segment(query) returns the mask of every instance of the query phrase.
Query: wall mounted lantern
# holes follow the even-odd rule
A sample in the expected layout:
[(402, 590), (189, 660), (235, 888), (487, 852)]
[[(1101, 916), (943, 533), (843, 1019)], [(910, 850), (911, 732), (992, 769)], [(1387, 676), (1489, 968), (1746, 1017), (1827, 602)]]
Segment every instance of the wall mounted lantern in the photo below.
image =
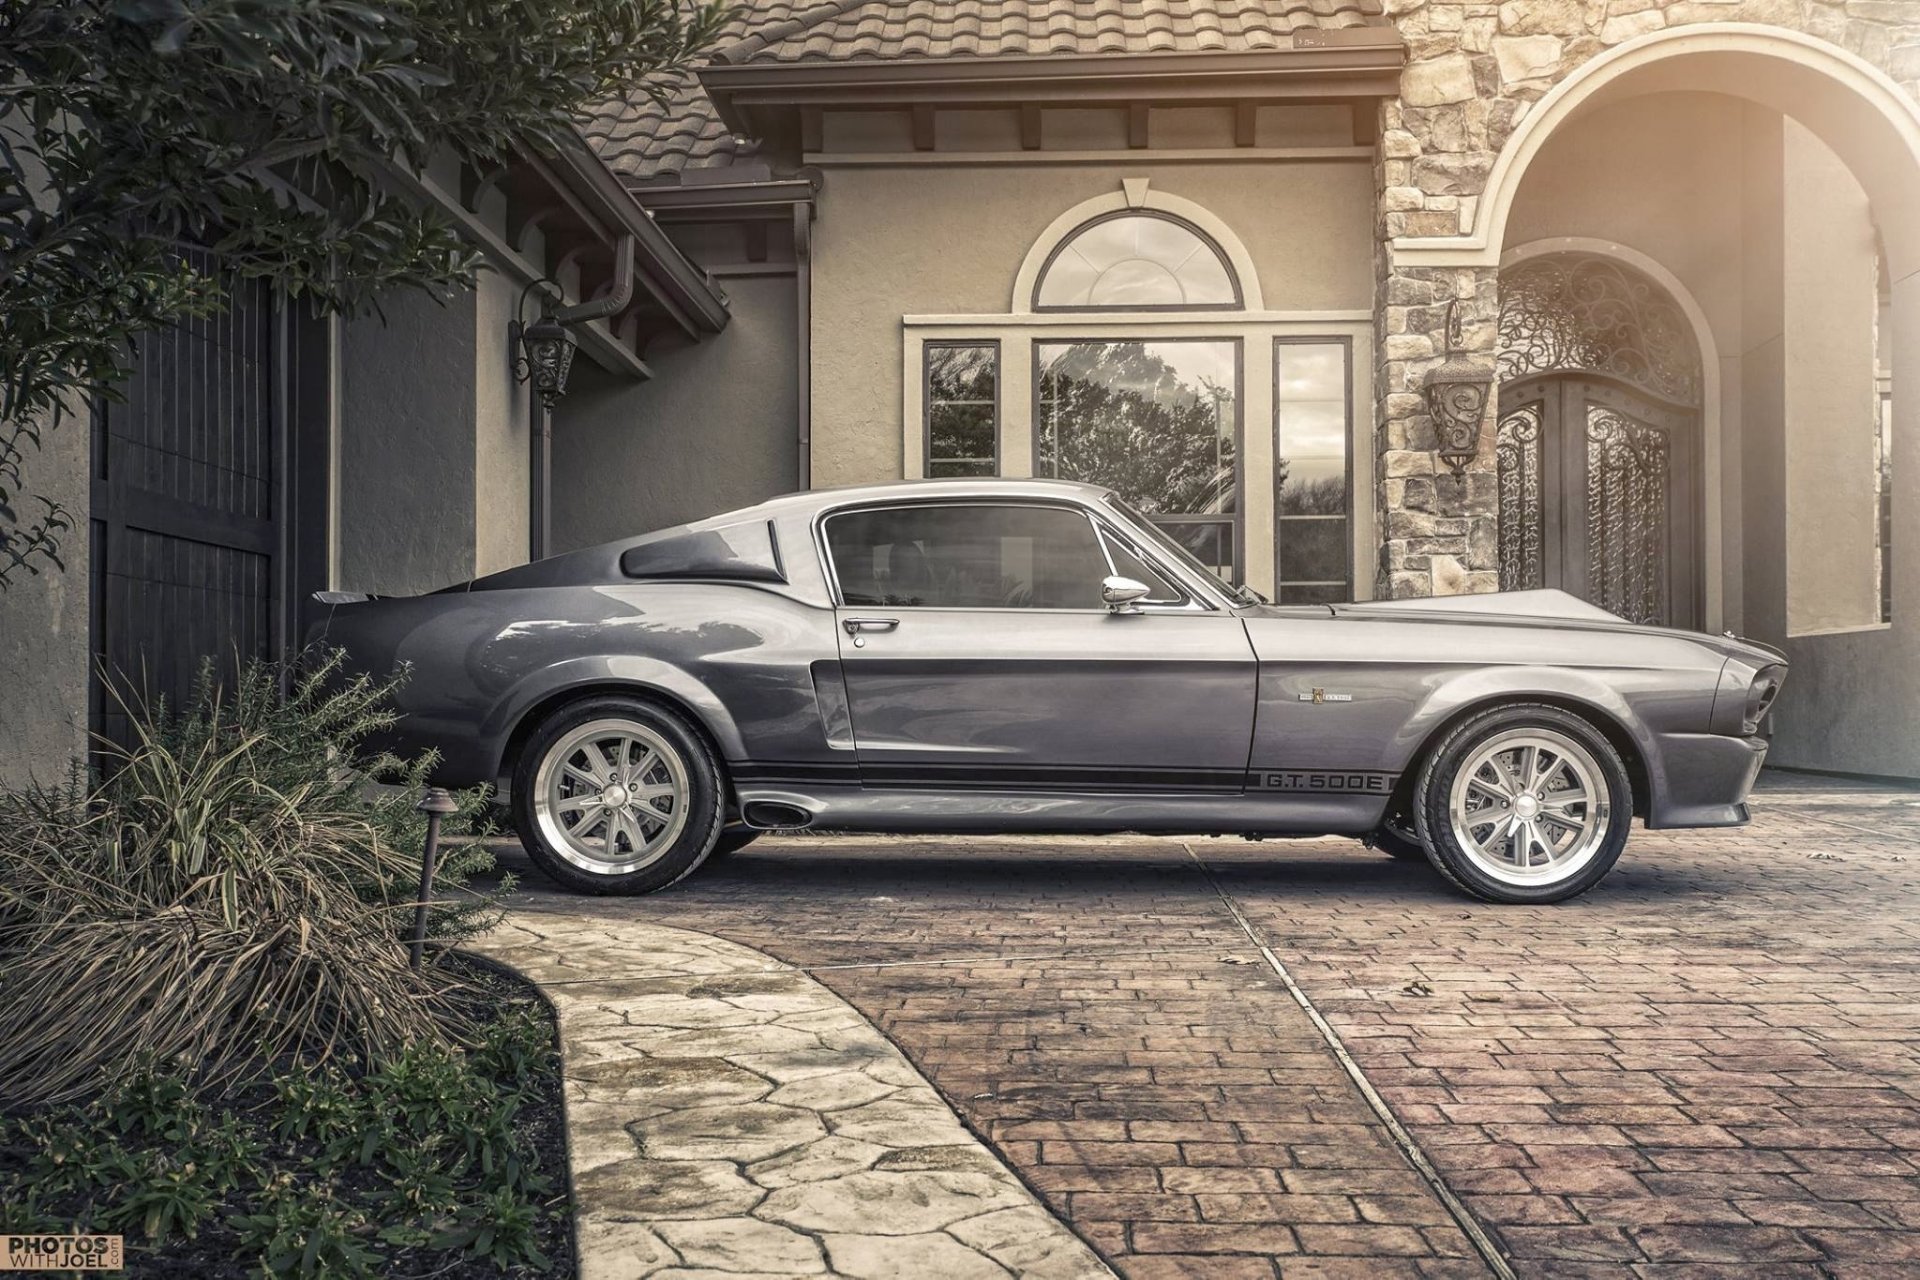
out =
[(1456, 297), (1448, 302), (1446, 325), (1447, 360), (1427, 373), (1422, 386), (1437, 435), (1437, 453), (1458, 478), (1477, 453), (1482, 420), (1495, 377), (1491, 364), (1458, 352), (1461, 336)]
[(577, 346), (562, 322), (543, 306), (541, 318), (529, 327), (524, 322), (524, 308), (528, 295), (537, 288), (551, 287), (557, 297), (560, 289), (552, 280), (542, 279), (531, 282), (521, 294), (512, 335), (519, 348), (514, 367), (516, 381), (530, 382), (549, 413), (565, 393), (569, 373)]

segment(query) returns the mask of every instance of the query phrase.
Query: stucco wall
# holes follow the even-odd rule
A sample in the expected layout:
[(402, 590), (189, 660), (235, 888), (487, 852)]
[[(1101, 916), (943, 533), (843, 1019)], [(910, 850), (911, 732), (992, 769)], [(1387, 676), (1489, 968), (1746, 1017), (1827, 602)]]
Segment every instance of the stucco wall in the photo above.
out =
[(1875, 340), (1879, 274), (1867, 196), (1842, 162), (1806, 129), (1788, 119), (1783, 130), (1786, 181), (1784, 191), (1787, 477), (1784, 512), (1787, 528), (1787, 622), (1789, 634), (1807, 634), (1880, 623), (1879, 576), (1874, 551), (1879, 520), (1875, 471), (1878, 412)]
[(526, 562), (529, 549), (529, 518), (530, 399), (527, 387), (515, 381), (508, 332), (519, 290), (498, 273), (482, 272), (474, 300), (474, 434), (475, 572), (485, 574)]
[(442, 304), (421, 293), (405, 292), (382, 299), (384, 315), (356, 319), (342, 326), (337, 491), (336, 584), (340, 589), (401, 594), (431, 590), (474, 576), (476, 512), (476, 294), (466, 291)]
[(732, 318), (726, 329), (696, 346), (671, 351), (649, 350), (647, 360), (656, 377), (642, 384), (615, 378), (590, 365), (578, 364), (553, 424), (553, 550), (574, 549), (747, 505), (796, 488), (797, 380), (795, 282), (791, 276), (731, 278), (726, 283)]
[[(75, 527), (64, 535), (59, 550), (64, 569), (38, 561), (39, 575), (20, 573), (0, 595), (0, 787), (58, 782), (86, 746), (89, 663), (89, 418), (82, 411), (43, 436), (43, 449), (28, 454), (22, 468), (27, 491), (63, 505)], [(23, 516), (37, 516), (38, 504), (16, 499)]]
[[(996, 315), (1009, 311), (1014, 280), (1030, 247), (1055, 217), (1080, 202), (1118, 190), (1123, 177), (1147, 177), (1155, 189), (1196, 201), (1228, 223), (1252, 254), (1269, 311), (1368, 309), (1372, 305), (1370, 172), (1363, 162), (1156, 163), (1122, 154), (1109, 165), (1022, 164), (981, 166), (829, 167), (824, 174), (814, 232), (813, 362), (813, 483), (819, 486), (898, 478), (902, 467), (901, 317), (953, 313)], [(1006, 396), (1026, 393), (1009, 385)]]

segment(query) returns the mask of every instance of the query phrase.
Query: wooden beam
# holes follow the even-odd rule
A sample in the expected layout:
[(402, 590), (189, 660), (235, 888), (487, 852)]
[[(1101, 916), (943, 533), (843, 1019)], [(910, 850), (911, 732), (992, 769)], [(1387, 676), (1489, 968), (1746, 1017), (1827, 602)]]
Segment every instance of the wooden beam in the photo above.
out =
[(1040, 105), (1033, 103), (1025, 103), (1020, 106), (1019, 113), (1020, 142), (1023, 150), (1040, 150), (1042, 145), (1042, 115)]
[(801, 146), (803, 153), (817, 152), (824, 149), (823, 110), (818, 107), (803, 107), (800, 112)]
[(912, 143), (916, 151), (931, 151), (935, 149), (935, 118), (933, 106), (920, 104), (911, 108), (911, 121)]
[(1353, 127), (1354, 144), (1371, 147), (1378, 142), (1378, 130), (1379, 106), (1376, 102), (1362, 100), (1351, 104)]
[(1143, 149), (1149, 146), (1149, 108), (1146, 103), (1134, 102), (1128, 105), (1128, 146), (1134, 149)]
[(1235, 147), (1251, 147), (1256, 145), (1257, 133), (1257, 104), (1250, 101), (1240, 101), (1235, 104)]
[(749, 262), (760, 263), (767, 261), (769, 249), (768, 222), (764, 220), (753, 220), (741, 224), (745, 245), (745, 256)]

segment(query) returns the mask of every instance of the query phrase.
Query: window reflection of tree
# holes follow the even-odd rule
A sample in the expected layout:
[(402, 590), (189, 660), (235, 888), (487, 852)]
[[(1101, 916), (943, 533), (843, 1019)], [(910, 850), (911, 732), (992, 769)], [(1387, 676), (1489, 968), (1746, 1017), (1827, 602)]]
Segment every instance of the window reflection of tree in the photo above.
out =
[(1148, 515), (1216, 513), (1233, 510), (1237, 472), (1233, 389), (1202, 375), (1190, 381), (1142, 341), (1068, 344), (1047, 364), (1040, 385), (1039, 471), (1043, 474), (1108, 486)]
[(1280, 511), (1285, 515), (1344, 515), (1346, 507), (1346, 481), (1344, 476), (1326, 476), (1287, 482), (1288, 461), (1280, 460), (1277, 464), (1277, 484), (1282, 496)]

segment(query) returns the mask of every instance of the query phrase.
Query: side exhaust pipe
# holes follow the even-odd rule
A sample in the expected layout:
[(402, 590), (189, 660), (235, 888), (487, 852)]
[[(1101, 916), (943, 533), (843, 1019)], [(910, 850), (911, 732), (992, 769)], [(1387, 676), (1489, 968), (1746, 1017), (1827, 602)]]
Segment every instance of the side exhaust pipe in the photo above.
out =
[(741, 820), (747, 825), (757, 829), (774, 831), (803, 829), (812, 825), (816, 815), (798, 806), (774, 801), (753, 801), (744, 805), (741, 812)]

